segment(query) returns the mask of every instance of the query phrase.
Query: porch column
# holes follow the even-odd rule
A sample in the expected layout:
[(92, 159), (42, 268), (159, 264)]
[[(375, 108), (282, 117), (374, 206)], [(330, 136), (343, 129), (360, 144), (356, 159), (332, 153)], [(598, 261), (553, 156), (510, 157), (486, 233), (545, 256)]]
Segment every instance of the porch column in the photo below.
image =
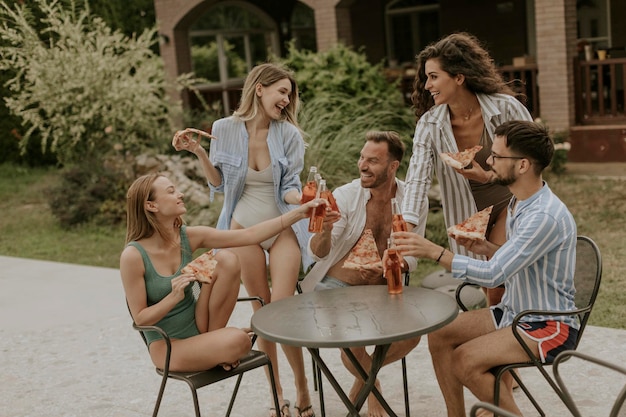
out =
[[(345, 7), (336, 7), (340, 0), (300, 0), (314, 11), (316, 28), (317, 48), (320, 52), (327, 50), (339, 42), (348, 45), (352, 45), (351, 27), (350, 22), (349, 8)], [(338, 26), (338, 22), (341, 22), (341, 27)]]
[(574, 124), (575, 118), (574, 80), (573, 59), (576, 55), (576, 0), (535, 0), (535, 10), (539, 96), (541, 107), (541, 118), (549, 127), (552, 132), (568, 130)]

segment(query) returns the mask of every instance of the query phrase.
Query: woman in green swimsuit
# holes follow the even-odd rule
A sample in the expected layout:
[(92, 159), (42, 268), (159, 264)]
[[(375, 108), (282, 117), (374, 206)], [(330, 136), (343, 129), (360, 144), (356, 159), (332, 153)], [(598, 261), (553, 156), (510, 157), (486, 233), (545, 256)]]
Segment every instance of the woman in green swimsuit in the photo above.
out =
[[(181, 216), (186, 212), (183, 196), (166, 176), (158, 174), (149, 174), (136, 179), (127, 192), (127, 245), (120, 257), (120, 271), (127, 301), (134, 321), (139, 325), (157, 325), (173, 336), (170, 369), (174, 371), (192, 371), (208, 369), (221, 364), (226, 370), (237, 365), (239, 360), (251, 349), (250, 339), (246, 330), (230, 327), (225, 327), (234, 308), (240, 285), (240, 267), (237, 256), (227, 250), (219, 250), (215, 256), (218, 261), (211, 284), (203, 284), (197, 302), (193, 296), (190, 285), (196, 278), (191, 274), (182, 274), (181, 269), (192, 260), (192, 254), (197, 248), (234, 247), (257, 244), (279, 233), (296, 222), (307, 217), (308, 210), (323, 204), (323, 200), (315, 200), (275, 218), (245, 229), (221, 230), (204, 226), (184, 226)], [(164, 367), (166, 343), (156, 334), (146, 333), (151, 358), (156, 367)]]

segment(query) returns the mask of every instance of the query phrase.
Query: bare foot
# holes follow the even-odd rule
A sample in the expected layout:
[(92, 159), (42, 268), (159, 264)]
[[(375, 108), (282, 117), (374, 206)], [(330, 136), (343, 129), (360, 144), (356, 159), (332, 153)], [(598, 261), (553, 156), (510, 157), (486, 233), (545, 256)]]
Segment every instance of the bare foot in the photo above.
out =
[(308, 389), (298, 392), (296, 400), (297, 400), (296, 404), (294, 407), (296, 410), (296, 414), (295, 412), (296, 417), (315, 417), (315, 413), (312, 406), (310, 395)]
[(239, 366), (240, 362), (239, 360), (238, 360), (234, 362), (229, 364), (230, 363), (224, 363), (220, 364), (224, 370), (229, 371)]
[[(373, 394), (368, 395), (368, 417), (388, 417), (388, 415), (382, 406)], [(379, 392), (383, 393), (382, 392), (378, 379), (375, 384), (375, 385)]]
[(353, 385), (351, 388), (348, 396), (350, 400), (353, 404), (357, 401), (356, 400), (358, 394), (363, 387), (364, 385), (364, 381), (360, 379), (355, 379)]
[(489, 411), (484, 409), (477, 410), (476, 417), (493, 417), (494, 415), (493, 413)]

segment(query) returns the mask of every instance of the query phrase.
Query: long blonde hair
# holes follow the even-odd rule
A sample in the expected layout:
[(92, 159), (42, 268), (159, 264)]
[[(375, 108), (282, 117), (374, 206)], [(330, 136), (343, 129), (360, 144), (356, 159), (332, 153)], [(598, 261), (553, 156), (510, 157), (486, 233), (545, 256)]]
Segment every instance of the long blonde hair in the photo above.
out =
[[(156, 179), (165, 176), (159, 173), (150, 173), (142, 176), (136, 179), (129, 188), (127, 194), (127, 221), (126, 244), (132, 241), (135, 241), (153, 236), (155, 232), (157, 233), (167, 241), (171, 241), (171, 237), (166, 233), (164, 226), (157, 221), (154, 213), (146, 210), (146, 202), (154, 200), (154, 192), (153, 185)], [(182, 218), (178, 217), (175, 221), (174, 227), (181, 227), (183, 223)]]
[(297, 116), (300, 104), (299, 97), (298, 86), (292, 71), (280, 64), (274, 63), (265, 63), (256, 66), (251, 70), (247, 76), (243, 86), (240, 104), (237, 109), (233, 114), (245, 122), (256, 117), (261, 106), (260, 99), (256, 93), (256, 85), (260, 83), (262, 86), (266, 87), (286, 78), (290, 81), (292, 90), (289, 96), (290, 101), (281, 114), (281, 119), (286, 120), (298, 128)]

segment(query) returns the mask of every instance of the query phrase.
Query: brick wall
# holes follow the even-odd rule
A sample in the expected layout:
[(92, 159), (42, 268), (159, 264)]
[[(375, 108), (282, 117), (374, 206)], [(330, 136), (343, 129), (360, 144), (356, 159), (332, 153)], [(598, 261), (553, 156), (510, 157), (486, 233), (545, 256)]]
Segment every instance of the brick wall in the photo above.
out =
[(548, 125), (552, 131), (568, 130), (574, 122), (575, 113), (574, 104), (574, 87), (572, 61), (575, 53), (576, 35), (576, 15), (575, 0), (535, 0), (536, 35), (537, 43), (538, 82), (540, 87), (541, 117)]

